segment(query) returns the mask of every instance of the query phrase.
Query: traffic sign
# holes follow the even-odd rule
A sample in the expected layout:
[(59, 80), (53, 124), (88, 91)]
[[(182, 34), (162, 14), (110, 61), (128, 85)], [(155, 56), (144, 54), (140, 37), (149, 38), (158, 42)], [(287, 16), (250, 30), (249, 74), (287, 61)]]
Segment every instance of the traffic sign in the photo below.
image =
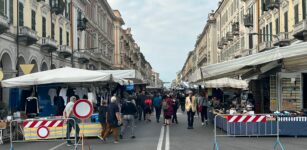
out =
[(47, 127), (43, 126), (42, 126), (38, 128), (37, 131), (37, 136), (43, 139), (47, 138), (49, 135), (49, 129)]
[(93, 111), (93, 106), (91, 102), (87, 100), (77, 100), (79, 101), (75, 102), (73, 109), (74, 114), (77, 118), (82, 119), (86, 119), (90, 117), (92, 115)]

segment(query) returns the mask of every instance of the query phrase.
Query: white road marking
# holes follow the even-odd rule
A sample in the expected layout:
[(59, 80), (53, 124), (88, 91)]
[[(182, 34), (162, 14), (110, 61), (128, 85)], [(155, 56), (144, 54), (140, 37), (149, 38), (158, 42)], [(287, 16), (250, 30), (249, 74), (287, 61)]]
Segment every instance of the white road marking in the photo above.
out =
[(167, 126), (166, 135), (166, 141), (165, 146), (165, 150), (170, 150), (170, 139), (169, 130), (169, 126)]
[(162, 148), (164, 137), (164, 126), (162, 126), (161, 130), (158, 144), (157, 149), (158, 150), (162, 150)]
[(65, 142), (64, 142), (60, 144), (55, 146), (56, 147), (52, 147), (51, 149), (48, 150), (55, 150), (64, 145), (65, 144), (67, 143)]

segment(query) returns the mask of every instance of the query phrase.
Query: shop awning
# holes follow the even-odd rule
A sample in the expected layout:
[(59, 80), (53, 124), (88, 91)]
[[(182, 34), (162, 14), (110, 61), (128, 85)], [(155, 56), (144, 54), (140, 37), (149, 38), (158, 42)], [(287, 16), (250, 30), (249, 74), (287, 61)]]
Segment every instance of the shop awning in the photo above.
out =
[(279, 60), (290, 58), (300, 57), (306, 55), (307, 55), (307, 42), (303, 42), (301, 43), (295, 44), (285, 47), (278, 47), (274, 49), (262, 52), (248, 56), (216, 64), (209, 65), (207, 66), (201, 67), (202, 76), (204, 80), (207, 80), (220, 78), (228, 76), (237, 75), (239, 75), (251, 70), (255, 66), (267, 63), (274, 61)]
[(204, 82), (205, 87), (208, 88), (226, 88), (228, 87), (233, 88), (244, 89), (248, 88), (248, 82), (244, 80), (241, 80), (229, 78), (219, 78), (221, 79), (212, 80)]
[(108, 74), (112, 74), (112, 76), (116, 78), (125, 79), (133, 81), (134, 84), (146, 84), (146, 82), (144, 81), (142, 76), (140, 72), (136, 70), (99, 70), (99, 72), (100, 72)]
[(62, 68), (50, 70), (25, 75), (18, 77), (5, 80), (1, 82), (3, 88), (4, 87), (18, 87), (36, 85), (46, 84), (57, 83), (80, 83), (101, 82), (116, 82), (120, 84), (123, 84), (127, 81), (117, 78), (113, 78), (111, 74), (94, 71), (81, 69), (67, 67), (63, 67), (65, 68)]

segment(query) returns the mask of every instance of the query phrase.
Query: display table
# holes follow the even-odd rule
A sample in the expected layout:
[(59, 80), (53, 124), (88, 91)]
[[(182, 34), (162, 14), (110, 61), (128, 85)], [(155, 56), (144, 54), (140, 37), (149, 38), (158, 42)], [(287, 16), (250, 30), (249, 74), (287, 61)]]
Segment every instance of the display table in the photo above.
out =
[[(101, 134), (101, 129), (102, 129), (100, 124), (98, 123), (84, 123), (84, 127), (82, 124), (83, 123), (79, 123), (80, 130), (80, 134), (84, 132), (84, 136), (87, 137), (95, 137)], [(50, 132), (50, 134), (47, 139), (64, 138), (66, 138), (66, 134), (67, 126), (65, 125), (62, 127), (56, 127), (48, 128)], [(40, 139), (37, 134), (37, 128), (24, 128), (24, 136), (25, 140), (35, 140)], [(74, 137), (75, 133), (75, 132), (74, 128), (71, 133), (71, 137)]]

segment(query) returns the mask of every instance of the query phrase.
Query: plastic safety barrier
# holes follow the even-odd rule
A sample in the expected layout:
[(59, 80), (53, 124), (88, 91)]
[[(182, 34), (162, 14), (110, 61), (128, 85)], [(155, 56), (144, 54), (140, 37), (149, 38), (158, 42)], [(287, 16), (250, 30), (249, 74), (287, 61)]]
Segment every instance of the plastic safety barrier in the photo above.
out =
[[(254, 115), (216, 115), (214, 119), (214, 142), (213, 149), (216, 150), (220, 150), (220, 146), (218, 142), (218, 137), (276, 137), (276, 140), (273, 146), (274, 150), (275, 149), (279, 146), (281, 150), (285, 150), (285, 149), (279, 138), (279, 131), (280, 133), (279, 124), (280, 120), (277, 115), (273, 114), (258, 114)], [(217, 128), (219, 128), (223, 130), (222, 132), (217, 132)]]

